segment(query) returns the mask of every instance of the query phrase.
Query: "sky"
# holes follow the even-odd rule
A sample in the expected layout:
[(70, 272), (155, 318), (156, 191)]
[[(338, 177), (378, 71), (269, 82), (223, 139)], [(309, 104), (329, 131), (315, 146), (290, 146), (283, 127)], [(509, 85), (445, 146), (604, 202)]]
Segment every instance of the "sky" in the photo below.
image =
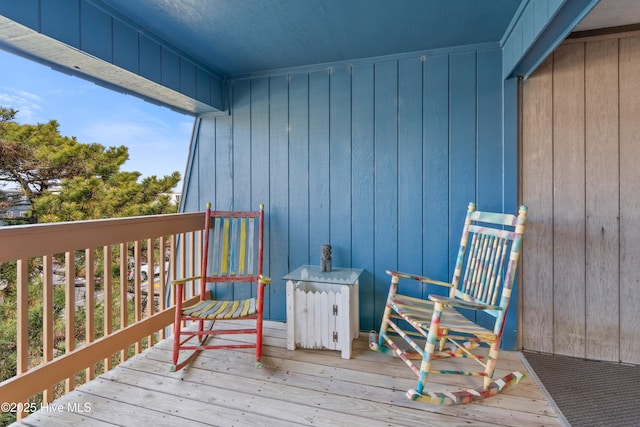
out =
[[(0, 106), (19, 110), (15, 120), (22, 124), (48, 123), (51, 119), (58, 121), (60, 134), (69, 137), (75, 136), (80, 143), (98, 143), (108, 147), (124, 145), (129, 149), (129, 160), (121, 167), (121, 171), (138, 171), (145, 177), (154, 175), (161, 177), (177, 171), (184, 177), (194, 118), (144, 101), (139, 98), (113, 91), (77, 77), (70, 76), (14, 54), (0, 50)], [(182, 180), (174, 190), (180, 192), (182, 188)]]

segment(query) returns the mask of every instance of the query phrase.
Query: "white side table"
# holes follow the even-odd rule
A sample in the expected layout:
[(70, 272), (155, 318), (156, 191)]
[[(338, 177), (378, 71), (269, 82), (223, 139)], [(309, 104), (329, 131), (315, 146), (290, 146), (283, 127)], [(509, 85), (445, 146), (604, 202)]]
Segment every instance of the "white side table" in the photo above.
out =
[(287, 281), (286, 290), (287, 312), (287, 348), (294, 351), (296, 347), (312, 349), (320, 349), (341, 350), (342, 358), (351, 358), (352, 340), (359, 335), (359, 302), (358, 298), (359, 280), (362, 269), (336, 268), (329, 272), (321, 272), (318, 266), (303, 265), (282, 278)]

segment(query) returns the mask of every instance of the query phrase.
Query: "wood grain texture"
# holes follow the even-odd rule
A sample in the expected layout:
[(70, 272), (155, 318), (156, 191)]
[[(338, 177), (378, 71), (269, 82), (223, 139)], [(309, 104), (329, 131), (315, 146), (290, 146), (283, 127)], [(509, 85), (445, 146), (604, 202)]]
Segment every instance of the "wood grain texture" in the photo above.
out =
[(554, 97), (553, 120), (554, 144), (554, 209), (553, 213), (554, 227), (554, 322), (555, 353), (578, 357), (585, 356), (585, 243), (585, 205), (584, 182), (585, 171), (584, 100), (584, 45), (581, 50), (574, 47), (561, 46), (554, 54)]
[(640, 364), (640, 311), (637, 306), (640, 299), (640, 279), (638, 257), (640, 253), (640, 241), (638, 237), (638, 223), (640, 219), (640, 195), (638, 191), (638, 183), (640, 183), (640, 169), (637, 162), (640, 157), (640, 146), (637, 139), (640, 134), (640, 102), (640, 82), (637, 77), (640, 73), (640, 36), (620, 39), (620, 210), (620, 353), (622, 360), (632, 363)]
[(586, 43), (585, 60), (585, 152), (586, 223), (586, 357), (590, 359), (614, 361), (620, 360), (619, 349), (619, 252), (620, 248), (619, 229), (619, 161), (618, 132), (619, 106), (618, 92), (618, 39)]
[(523, 203), (528, 206), (526, 236), (523, 240), (521, 288), (522, 296), (522, 339), (523, 347), (549, 353), (553, 353), (553, 284), (553, 100), (553, 57), (549, 57), (532, 76), (523, 82), (522, 123), (522, 161), (522, 193)]

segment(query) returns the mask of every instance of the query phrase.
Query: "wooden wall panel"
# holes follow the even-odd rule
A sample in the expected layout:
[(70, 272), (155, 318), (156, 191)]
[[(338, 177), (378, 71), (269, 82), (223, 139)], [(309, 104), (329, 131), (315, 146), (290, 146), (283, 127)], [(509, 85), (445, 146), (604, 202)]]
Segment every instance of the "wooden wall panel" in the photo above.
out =
[(640, 182), (640, 168), (637, 163), (640, 158), (640, 145), (639, 141), (640, 129), (640, 79), (640, 36), (620, 39), (620, 200), (620, 352), (621, 360), (640, 365), (640, 265), (638, 261), (640, 254), (639, 226), (640, 222), (640, 193), (638, 189)]
[(213, 147), (215, 151), (216, 167), (212, 168), (209, 164), (210, 171), (215, 174), (215, 192), (212, 196), (212, 200), (208, 200), (204, 203), (212, 202), (218, 210), (230, 210), (234, 209), (234, 204), (233, 183), (234, 179), (233, 156), (234, 151), (231, 136), (231, 126), (232, 122), (230, 116), (224, 116), (215, 118), (215, 143)]
[[(233, 158), (233, 143), (231, 138), (232, 132), (231, 126), (232, 121), (230, 116), (214, 117), (215, 125), (215, 143), (212, 148), (215, 150), (216, 168), (209, 164), (205, 167), (210, 170), (209, 174), (213, 173), (215, 176), (215, 187), (216, 191), (211, 195), (211, 199), (204, 201), (203, 209), (207, 203), (211, 202), (213, 208), (223, 210), (230, 210), (234, 209), (234, 201), (233, 186), (234, 172), (232, 160)], [(235, 293), (233, 285), (226, 283), (218, 283), (213, 286), (215, 291), (216, 297), (220, 299), (248, 298), (248, 295), (240, 295)], [(201, 157), (201, 161), (207, 161), (205, 157)], [(213, 256), (213, 248), (211, 248), (210, 256)], [(206, 177), (204, 182), (208, 182)]]
[(80, 48), (80, 2), (76, 0), (61, 0), (59, 1), (40, 1), (39, 19), (41, 32), (46, 35), (76, 48)]
[(375, 65), (375, 85), (374, 128), (375, 132), (374, 153), (375, 176), (374, 185), (374, 229), (375, 233), (374, 242), (374, 318), (381, 319), (388, 291), (388, 277), (385, 272), (389, 265), (398, 266), (398, 243), (406, 236), (398, 236), (398, 133), (398, 63), (393, 61), (379, 63)]
[[(376, 61), (311, 70), (305, 69), (231, 81), (231, 117), (201, 118), (209, 126), (231, 126), (227, 131), (201, 133), (198, 147), (216, 147), (213, 156), (209, 151), (192, 163), (188, 176), (197, 176), (206, 163), (214, 163), (215, 179), (199, 180), (201, 198), (214, 197), (237, 208), (255, 207), (264, 202), (267, 210), (267, 238), (265, 272), (274, 279), (268, 289), (266, 317), (284, 321), (285, 296), (282, 275), (304, 263), (318, 264), (320, 244), (333, 244), (335, 267), (354, 267), (366, 269), (360, 281), (361, 330), (378, 328), (389, 284), (385, 269), (401, 269), (445, 280), (450, 277), (450, 248), (457, 250), (462, 222), (469, 200), (483, 206), (515, 213), (517, 206), (504, 206), (504, 181), (515, 182), (516, 176), (505, 176), (501, 107), (501, 52), (497, 49)], [(515, 343), (515, 330), (510, 332), (509, 345)], [(415, 294), (424, 296), (426, 292), (418, 286)], [(192, 206), (191, 200), (185, 200), (185, 206)]]
[(640, 267), (637, 261), (640, 251), (637, 235), (640, 206), (640, 194), (637, 190), (640, 174), (637, 162), (640, 155), (638, 118), (640, 114), (640, 85), (637, 78), (640, 72), (640, 34), (625, 33), (620, 35), (568, 40), (523, 84), (522, 137), (522, 191), (524, 201), (530, 208), (523, 254), (522, 336), (524, 349), (609, 361), (640, 363), (640, 313), (637, 307), (640, 300)]
[[(450, 96), (449, 161), (449, 218), (449, 260), (455, 260), (458, 252), (462, 227), (469, 201), (476, 199), (477, 172), (476, 115), (476, 53), (453, 54), (450, 59)], [(448, 277), (452, 277), (454, 263), (451, 263)], [(464, 126), (458, 125), (464, 123)]]
[(570, 45), (564, 45), (557, 49), (554, 55), (553, 131), (554, 135), (554, 165), (553, 169), (554, 183), (554, 307), (555, 353), (579, 357), (585, 357), (585, 270), (585, 220), (584, 216), (585, 208), (584, 179), (585, 174), (584, 105), (584, 49), (574, 48)]
[(482, 203), (477, 209), (495, 211), (502, 209), (502, 196), (494, 190), (502, 185), (503, 174), (501, 169), (493, 167), (493, 158), (496, 152), (500, 152), (502, 145), (502, 128), (500, 119), (502, 103), (502, 81), (500, 77), (500, 56), (498, 51), (486, 51), (477, 53), (477, 82), (476, 86), (477, 120), (477, 194)]
[(585, 161), (586, 219), (586, 359), (619, 361), (619, 289), (617, 285), (619, 281), (619, 195), (618, 104), (618, 39), (589, 42), (585, 47), (585, 133), (586, 155)]
[[(180, 60), (179, 56), (169, 49), (162, 48), (161, 52), (162, 60), (162, 68), (161, 72), (162, 76), (162, 84), (167, 87), (177, 91), (180, 89)], [(137, 53), (131, 60), (137, 62)], [(134, 33), (136, 40), (138, 36)], [(137, 45), (137, 39), (136, 41), (136, 47)]]
[(149, 38), (143, 35), (138, 35), (139, 49), (139, 55), (138, 59), (139, 63), (139, 71), (141, 76), (156, 83), (160, 83), (162, 77), (161, 73), (162, 69), (161, 64), (161, 46), (159, 45)]
[[(266, 206), (265, 223), (265, 229), (269, 230), (271, 221), (269, 176), (270, 172), (269, 154), (270, 150), (269, 131), (270, 121), (269, 108), (269, 80), (267, 76), (250, 81), (250, 101), (251, 115), (250, 119), (251, 169), (251, 206), (253, 210), (262, 203)], [(270, 262), (272, 257), (269, 250), (271, 239), (270, 233), (264, 233), (264, 249), (263, 268), (265, 272), (270, 271)], [(265, 292), (264, 311), (267, 318), (271, 317), (271, 295), (272, 289), (270, 285)], [(242, 174), (239, 170), (235, 173)], [(277, 305), (278, 301), (272, 303)]]
[(319, 251), (320, 245), (330, 243), (330, 238), (329, 220), (330, 216), (329, 205), (329, 176), (330, 170), (329, 153), (329, 74), (326, 70), (310, 73), (309, 80), (309, 155), (310, 159), (309, 176), (309, 227), (310, 236), (309, 240), (311, 256), (315, 262), (314, 252), (319, 263)]
[[(113, 22), (113, 60), (115, 65), (137, 74), (139, 71), (139, 56), (138, 35), (135, 29), (117, 20)], [(171, 83), (168, 87), (175, 90), (174, 85), (179, 86), (179, 79), (177, 75), (174, 79), (170, 79)]]
[[(269, 217), (269, 234), (276, 236), (286, 236), (289, 230), (288, 219), (289, 204), (288, 169), (289, 165), (288, 150), (289, 144), (288, 121), (288, 76), (284, 75), (270, 77), (269, 98), (269, 195), (270, 202)], [(269, 270), (271, 275), (277, 278), (282, 277), (288, 273), (288, 239), (275, 238), (270, 240), (267, 247), (270, 257)], [(270, 313), (270, 318), (274, 320), (286, 320), (286, 307), (278, 302), (285, 298), (285, 289), (279, 286), (274, 287), (268, 286), (271, 302), (269, 307)]]
[[(251, 153), (251, 88), (250, 81), (241, 81), (233, 87), (232, 91), (233, 103), (232, 120), (233, 132), (232, 136), (233, 146), (233, 151), (232, 164), (236, 172), (232, 183), (233, 199), (233, 209), (238, 210), (249, 210), (256, 207), (251, 204), (252, 199), (251, 188), (251, 173), (247, 173), (252, 170)], [(260, 203), (259, 199), (256, 203)]]
[(109, 62), (113, 62), (113, 51), (112, 46), (113, 32), (112, 21), (111, 17), (96, 7), (89, 3), (83, 3), (80, 12), (80, 19), (82, 23), (80, 30), (80, 48), (84, 51), (92, 55), (106, 60)]
[[(189, 61), (188, 61), (181, 57), (180, 62), (180, 83), (181, 91), (188, 96), (194, 99), (197, 99), (197, 92), (196, 69), (195, 65)], [(160, 61), (162, 61), (161, 51), (159, 48), (160, 54)], [(158, 65), (158, 70), (160, 70), (162, 66)], [(161, 80), (161, 76), (160, 76), (158, 81), (159, 83)], [(157, 72), (161, 75), (160, 71)]]
[[(197, 201), (195, 211), (204, 211), (208, 202), (213, 203), (217, 205), (216, 197), (218, 193), (216, 176), (218, 175), (218, 168), (210, 167), (218, 161), (216, 143), (216, 120), (213, 118), (201, 121), (197, 142), (197, 155), (194, 159), (195, 173), (190, 174), (197, 177), (198, 186), (193, 193), (197, 196)], [(190, 188), (195, 183), (189, 183)], [(221, 166), (220, 171), (225, 169)]]
[(522, 303), (522, 347), (549, 353), (553, 353), (553, 323), (554, 319), (553, 288), (553, 219), (551, 214), (553, 210), (553, 57), (549, 57), (531, 77), (523, 82), (522, 124), (522, 174), (524, 178), (522, 184), (522, 198), (528, 209), (526, 237), (523, 241), (521, 287)]
[[(350, 218), (352, 210), (351, 205), (351, 145), (350, 141), (351, 133), (351, 73), (349, 68), (345, 67), (334, 68), (330, 76), (330, 139), (329, 154), (330, 172), (329, 176), (330, 206), (330, 232), (328, 241), (335, 247), (332, 254), (333, 262), (337, 265), (347, 265), (351, 263), (351, 221), (344, 221), (343, 218)], [(319, 256), (319, 247), (315, 255)]]
[(302, 265), (308, 263), (310, 258), (309, 229), (309, 205), (310, 201), (309, 186), (309, 77), (308, 73), (291, 74), (289, 90), (289, 159), (293, 159), (289, 163), (288, 169), (289, 177), (289, 233), (290, 265)]
[[(441, 249), (449, 246), (449, 212), (437, 207), (447, 206), (449, 202), (449, 171), (450, 167), (449, 156), (449, 73), (450, 65), (448, 56), (427, 57), (424, 65), (423, 116), (423, 226), (424, 247), (423, 254), (423, 271), (428, 272), (437, 280), (450, 280), (448, 268), (441, 267), (450, 264), (449, 251)], [(448, 295), (448, 289), (433, 285), (423, 288), (423, 298), (429, 293)]]
[(375, 234), (373, 213), (374, 203), (374, 183), (371, 178), (374, 174), (374, 68), (373, 64), (354, 66), (352, 70), (352, 132), (351, 137), (352, 155), (352, 218), (359, 218), (352, 221), (352, 258), (351, 265), (365, 269), (359, 288), (359, 299), (361, 314), (360, 325), (362, 330), (378, 329), (380, 320), (375, 319), (373, 315), (375, 305), (373, 280), (374, 264), (374, 238)]
[[(422, 93), (414, 88), (421, 87), (423, 72), (423, 61), (419, 58), (413, 58), (399, 62), (398, 77), (399, 92), (398, 119), (398, 186), (397, 190), (398, 216), (398, 236), (402, 236), (402, 240), (398, 240), (398, 269), (402, 271), (422, 271), (422, 258), (417, 255), (422, 253), (424, 243), (422, 235), (414, 232), (416, 225), (421, 223), (423, 213), (422, 204), (416, 202), (422, 198), (422, 186), (411, 184), (422, 181)], [(400, 289), (403, 294), (422, 298), (422, 289), (414, 283), (402, 283)]]

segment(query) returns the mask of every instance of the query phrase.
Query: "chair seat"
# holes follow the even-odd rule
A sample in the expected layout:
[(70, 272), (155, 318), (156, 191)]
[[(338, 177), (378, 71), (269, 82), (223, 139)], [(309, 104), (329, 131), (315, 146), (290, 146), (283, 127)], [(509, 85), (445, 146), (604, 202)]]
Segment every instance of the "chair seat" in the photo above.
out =
[[(430, 325), (433, 313), (434, 304), (428, 301), (400, 294), (396, 294), (394, 298), (392, 298), (391, 305), (396, 313), (409, 322), (414, 324), (426, 331)], [(490, 330), (480, 326), (468, 319), (456, 310), (445, 310), (442, 314), (440, 322), (440, 327), (444, 329), (449, 329), (461, 332), (488, 337), (495, 337), (495, 334)]]
[(246, 300), (230, 301), (202, 300), (190, 306), (183, 308), (182, 312), (183, 316), (201, 319), (213, 320), (218, 319), (235, 319), (253, 316), (257, 314), (256, 298), (244, 299)]

